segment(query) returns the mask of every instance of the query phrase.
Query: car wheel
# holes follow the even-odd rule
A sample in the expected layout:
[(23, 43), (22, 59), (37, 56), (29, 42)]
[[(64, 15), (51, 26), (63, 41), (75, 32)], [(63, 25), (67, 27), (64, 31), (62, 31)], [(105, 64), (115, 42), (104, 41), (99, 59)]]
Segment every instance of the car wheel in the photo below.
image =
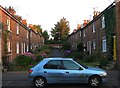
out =
[(92, 76), (89, 81), (89, 85), (93, 87), (97, 87), (100, 86), (101, 82), (102, 82), (100, 77), (98, 76)]
[(35, 77), (34, 83), (35, 87), (40, 88), (42, 88), (46, 86), (46, 79), (42, 77), (37, 77), (36, 79)]

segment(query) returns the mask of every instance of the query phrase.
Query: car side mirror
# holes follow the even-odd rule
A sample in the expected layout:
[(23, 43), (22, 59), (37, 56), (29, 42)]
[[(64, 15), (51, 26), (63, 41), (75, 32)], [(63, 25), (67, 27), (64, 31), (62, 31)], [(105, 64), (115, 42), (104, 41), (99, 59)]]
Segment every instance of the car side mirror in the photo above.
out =
[(80, 67), (79, 70), (83, 70), (84, 69)]

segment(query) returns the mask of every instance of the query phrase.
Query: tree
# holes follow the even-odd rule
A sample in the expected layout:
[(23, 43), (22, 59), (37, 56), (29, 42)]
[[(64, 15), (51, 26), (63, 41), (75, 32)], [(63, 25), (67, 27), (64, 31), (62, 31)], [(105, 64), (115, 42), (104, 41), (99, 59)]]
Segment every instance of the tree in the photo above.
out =
[(39, 35), (42, 35), (42, 30), (41, 25), (33, 25), (33, 29), (36, 30), (36, 33), (37, 31)]
[(70, 29), (69, 25), (69, 21), (66, 21), (66, 18), (63, 17), (58, 23), (57, 21), (57, 25), (56, 23), (54, 28), (52, 28), (51, 33), (51, 34), (54, 39), (55, 40), (59, 40), (59, 39), (61, 40), (65, 40), (67, 37), (69, 33)]
[(8, 56), (8, 46), (7, 46), (10, 32), (11, 31), (7, 30), (8, 25), (7, 27), (6, 23), (2, 23), (1, 26), (2, 30), (3, 42), (4, 49), (3, 50), (2, 60), (3, 66), (7, 67), (8, 68), (9, 61)]
[(49, 38), (49, 36), (47, 30), (46, 30), (42, 33), (42, 37), (43, 36), (45, 40), (45, 44), (46, 44)]
[(65, 50), (70, 50), (71, 48), (71, 46), (69, 42), (65, 41), (62, 45), (62, 49)]

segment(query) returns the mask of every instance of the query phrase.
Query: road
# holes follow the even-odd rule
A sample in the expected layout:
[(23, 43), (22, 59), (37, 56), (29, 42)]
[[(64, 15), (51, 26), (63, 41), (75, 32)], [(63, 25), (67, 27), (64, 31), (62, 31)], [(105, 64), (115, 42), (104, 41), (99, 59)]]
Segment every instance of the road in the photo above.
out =
[[(2, 77), (3, 77), (2, 81), (2, 85), (3, 87), (1, 88), (34, 88), (34, 86), (32, 82), (28, 80), (28, 72), (7, 72), (3, 74)], [(100, 86), (99, 88), (114, 88), (112, 87), (117, 88), (119, 88), (118, 71), (114, 70), (109, 70), (108, 72), (107, 70), (108, 76), (107, 81), (108, 79), (108, 81)], [(86, 84), (50, 84), (45, 88), (88, 88), (90, 87)]]
[[(28, 80), (28, 72), (26, 71), (22, 72), (7, 72), (3, 73), (2, 78), (2, 85), (3, 87), (1, 88), (34, 88), (34, 86), (32, 82)], [(120, 82), (120, 74), (118, 74), (118, 70), (107, 70), (108, 75), (107, 79), (108, 81), (100, 86), (99, 88), (120, 88), (119, 86)], [(90, 87), (86, 84), (50, 84), (52, 85), (48, 84), (46, 88), (88, 88)], [(55, 49), (51, 52), (50, 57), (61, 57), (63, 56), (62, 52), (61, 52), (57, 49)]]

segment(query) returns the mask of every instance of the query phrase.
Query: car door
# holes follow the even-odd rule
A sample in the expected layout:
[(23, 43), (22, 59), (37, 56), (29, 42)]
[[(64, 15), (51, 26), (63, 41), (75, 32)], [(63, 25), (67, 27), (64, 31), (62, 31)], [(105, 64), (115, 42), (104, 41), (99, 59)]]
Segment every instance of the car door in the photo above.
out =
[(69, 83), (82, 83), (85, 81), (83, 81), (85, 77), (84, 71), (85, 70), (78, 65), (78, 64), (71, 60), (62, 60), (63, 67), (65, 68), (64, 71), (64, 82)]
[(59, 83), (63, 81), (63, 72), (61, 68), (61, 61), (59, 60), (50, 60), (46, 65), (45, 63), (44, 70), (44, 76), (48, 79), (46, 80), (50, 83)]

